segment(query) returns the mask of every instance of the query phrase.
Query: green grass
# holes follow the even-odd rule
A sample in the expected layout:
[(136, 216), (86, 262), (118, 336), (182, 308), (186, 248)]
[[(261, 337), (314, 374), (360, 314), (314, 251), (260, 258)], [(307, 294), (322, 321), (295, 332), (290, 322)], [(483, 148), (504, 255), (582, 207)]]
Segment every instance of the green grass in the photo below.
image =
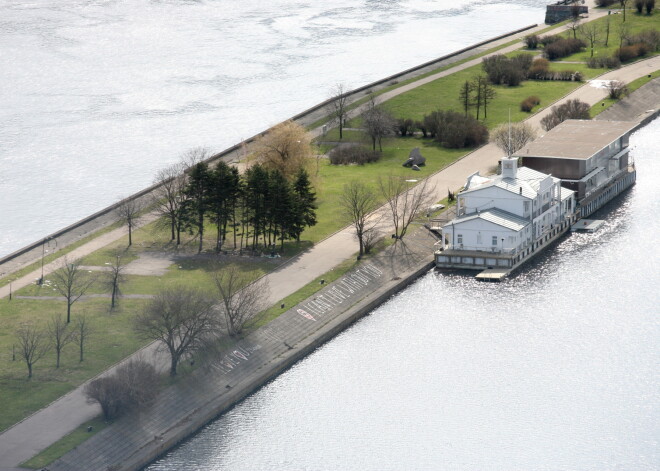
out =
[[(73, 431), (44, 450), (37, 455), (21, 464), (20, 466), (31, 469), (41, 469), (51, 463), (79, 445), (103, 429), (108, 425), (100, 416), (81, 425)], [(93, 427), (93, 431), (88, 433), (87, 429), (89, 426)]]
[[(265, 311), (256, 324), (252, 327), (254, 330), (269, 323), (269, 322), (278, 317), (292, 307), (307, 299), (330, 283), (341, 277), (358, 264), (356, 258), (352, 257), (320, 276), (316, 278), (299, 290), (279, 301), (274, 305)], [(325, 280), (325, 284), (321, 284), (321, 280)], [(284, 309), (280, 306), (284, 304)]]
[[(440, 109), (451, 109), (461, 112), (462, 108), (458, 98), (461, 84), (481, 73), (481, 66), (474, 66), (468, 69), (464, 70), (422, 86), (389, 100), (382, 105), (398, 118), (404, 117), (419, 120), (431, 112)], [(497, 95), (488, 106), (488, 117), (483, 122), (490, 128), (508, 121), (508, 113), (510, 108), (512, 121), (521, 121), (529, 115), (519, 110), (520, 101), (533, 94), (541, 98), (541, 109), (578, 87), (582, 83), (553, 81), (533, 81), (529, 80), (516, 87), (500, 86), (494, 86)]]
[[(599, 29), (601, 37), (600, 41), (594, 46), (594, 57), (610, 57), (619, 47), (620, 41), (620, 37), (618, 28), (621, 23), (623, 18), (622, 14), (609, 15), (610, 27), (610, 33), (608, 42), (608, 46), (604, 46), (606, 24), (608, 17), (603, 17), (593, 21)], [(626, 15), (626, 20), (625, 24), (630, 28), (630, 34), (636, 34), (644, 30), (651, 29), (660, 30), (660, 14), (656, 10), (652, 16), (640, 15), (629, 10)], [(582, 51), (561, 59), (561, 61), (573, 61), (586, 62), (591, 56), (591, 50), (587, 41), (587, 47)], [(572, 30), (562, 34), (566, 37), (572, 37)], [(659, 54), (657, 50), (649, 55)]]
[[(43, 260), (45, 264), (49, 263), (94, 239), (115, 229), (120, 227), (121, 223), (116, 223), (95, 232), (72, 244), (55, 252), (53, 252), (45, 256)], [(0, 278), (0, 287), (4, 286), (40, 268), (42, 263), (41, 258), (40, 260), (10, 274)]]
[(0, 332), (0, 395), (3, 405), (0, 415), (0, 430), (3, 430), (51, 402), (135, 351), (145, 344), (132, 332), (131, 323), (135, 312), (142, 308), (146, 300), (134, 299), (124, 299), (117, 310), (109, 313), (107, 300), (93, 299), (77, 302), (72, 309), (72, 325), (77, 317), (84, 314), (95, 332), (86, 345), (84, 362), (79, 362), (77, 345), (71, 344), (63, 351), (60, 369), (55, 369), (55, 355), (52, 351), (34, 365), (33, 379), (27, 379), (27, 367), (16, 353), (16, 360), (12, 361), (12, 346), (16, 344), (15, 333), (22, 323), (29, 321), (44, 329), (53, 313), (65, 313), (65, 302), (49, 300), (2, 299), (0, 303), (0, 316), (3, 326)]

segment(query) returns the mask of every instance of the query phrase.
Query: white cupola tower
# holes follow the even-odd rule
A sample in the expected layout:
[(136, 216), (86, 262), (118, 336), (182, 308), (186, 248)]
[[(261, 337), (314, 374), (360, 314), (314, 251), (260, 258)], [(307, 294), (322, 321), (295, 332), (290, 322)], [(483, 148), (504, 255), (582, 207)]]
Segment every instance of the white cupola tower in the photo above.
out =
[(504, 178), (509, 178), (516, 179), (517, 175), (517, 169), (518, 159), (515, 157), (508, 156), (501, 159), (501, 169), (502, 167), (501, 176)]

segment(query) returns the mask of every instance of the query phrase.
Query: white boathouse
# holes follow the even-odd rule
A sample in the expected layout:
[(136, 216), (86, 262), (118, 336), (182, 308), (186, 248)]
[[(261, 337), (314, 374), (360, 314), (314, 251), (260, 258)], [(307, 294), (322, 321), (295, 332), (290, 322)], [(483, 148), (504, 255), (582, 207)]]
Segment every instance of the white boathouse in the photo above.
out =
[(484, 270), (488, 268), (500, 268), (513, 269), (560, 236), (569, 228), (574, 217), (575, 205), (575, 196), (573, 191), (561, 187), (559, 179), (532, 169), (518, 166), (518, 158), (502, 158), (502, 174), (484, 178), (477, 173), (468, 177), (464, 188), (457, 196), (457, 217), (441, 228), (442, 235), (439, 249), (435, 253), (436, 266)]

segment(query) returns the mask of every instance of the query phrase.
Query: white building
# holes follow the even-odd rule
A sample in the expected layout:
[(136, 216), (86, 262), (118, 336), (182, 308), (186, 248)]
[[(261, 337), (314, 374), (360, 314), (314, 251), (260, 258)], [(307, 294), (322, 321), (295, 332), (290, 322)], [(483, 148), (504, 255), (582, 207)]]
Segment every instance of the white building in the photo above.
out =
[(517, 158), (503, 158), (502, 163), (502, 174), (491, 177), (482, 177), (477, 173), (468, 177), (465, 187), (457, 196), (457, 217), (442, 227), (442, 249), (436, 252), (436, 265), (480, 269), (491, 266), (508, 267), (512, 268), (523, 261), (537, 249), (553, 240), (568, 228), (575, 206), (574, 192), (561, 187), (559, 179), (525, 167), (518, 168)]

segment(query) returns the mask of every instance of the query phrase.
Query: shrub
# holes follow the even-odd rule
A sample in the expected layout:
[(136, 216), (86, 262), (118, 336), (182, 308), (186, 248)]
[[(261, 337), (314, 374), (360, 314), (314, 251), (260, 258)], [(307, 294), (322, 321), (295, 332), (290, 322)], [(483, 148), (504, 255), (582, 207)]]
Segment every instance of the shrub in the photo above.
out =
[(535, 96), (529, 96), (521, 102), (520, 109), (525, 112), (531, 112), (534, 107), (540, 104), (540, 100), (539, 97)]
[(113, 419), (127, 412), (137, 410), (150, 404), (157, 396), (159, 387), (158, 380), (158, 375), (153, 365), (140, 360), (132, 360), (127, 363), (118, 367), (114, 375), (103, 376), (92, 381), (85, 386), (84, 393), (89, 403), (98, 403), (101, 407), (106, 420)]
[(590, 119), (589, 111), (590, 109), (589, 105), (577, 99), (572, 99), (561, 105), (552, 107), (551, 112), (541, 120), (541, 125), (544, 130), (548, 131), (567, 119)]
[(651, 15), (655, 5), (655, 0), (646, 0), (645, 3), (646, 13), (647, 15)]
[(548, 44), (544, 49), (544, 55), (547, 59), (554, 60), (565, 57), (580, 51), (587, 46), (585, 42), (579, 39), (568, 38), (570, 39), (561, 39)]
[(541, 37), (539, 41), (544, 47), (548, 46), (548, 45), (563, 39), (562, 36), (558, 35), (547, 35), (542, 37)]
[(523, 42), (525, 45), (527, 49), (532, 49), (532, 50), (537, 48), (539, 43), (539, 36), (535, 34), (532, 34), (528, 35), (523, 38)]
[(649, 44), (644, 43), (638, 43), (627, 46), (624, 46), (620, 48), (615, 52), (615, 56), (622, 62), (626, 62), (636, 58), (645, 56), (650, 50)]
[(619, 0), (596, 0), (595, 3), (597, 7), (606, 7), (614, 4), (619, 3)]
[(511, 86), (519, 85), (521, 81), (527, 77), (527, 72), (532, 63), (532, 56), (529, 54), (520, 54), (512, 58), (509, 58), (501, 54), (497, 54), (483, 59), (482, 66), (487, 75), (490, 82), (494, 84), (505, 84)]
[(615, 69), (620, 67), (621, 63), (617, 56), (614, 55), (610, 57), (590, 58), (587, 62), (588, 68), (602, 68)]
[(401, 118), (397, 120), (397, 125), (398, 131), (402, 137), (413, 134), (415, 126), (413, 121), (414, 120), (410, 119)]
[(611, 99), (617, 100), (627, 95), (630, 92), (627, 86), (624, 82), (613, 80), (608, 83), (606, 87), (608, 91), (608, 94)]
[(466, 116), (458, 112), (441, 110), (432, 113), (426, 116), (425, 121), (430, 126), (429, 131), (434, 135), (436, 140), (444, 146), (450, 148), (458, 148), (478, 146), (488, 141), (488, 128), (471, 116)]
[(643, 43), (649, 47), (649, 51), (655, 51), (660, 50), (660, 30), (648, 29), (630, 37), (629, 42), (630, 44)]
[(528, 72), (528, 77), (534, 79), (539, 78), (547, 73), (549, 69), (549, 61), (544, 58), (536, 58), (533, 62)]
[(634, 5), (636, 9), (639, 14), (642, 14), (644, 7), (645, 3), (645, 0), (635, 0), (634, 3)]
[(348, 144), (346, 145), (340, 145), (331, 150), (328, 155), (329, 160), (332, 165), (344, 165), (355, 164), (362, 165), (380, 160), (382, 154), (377, 151), (373, 151), (367, 148), (357, 144)]

